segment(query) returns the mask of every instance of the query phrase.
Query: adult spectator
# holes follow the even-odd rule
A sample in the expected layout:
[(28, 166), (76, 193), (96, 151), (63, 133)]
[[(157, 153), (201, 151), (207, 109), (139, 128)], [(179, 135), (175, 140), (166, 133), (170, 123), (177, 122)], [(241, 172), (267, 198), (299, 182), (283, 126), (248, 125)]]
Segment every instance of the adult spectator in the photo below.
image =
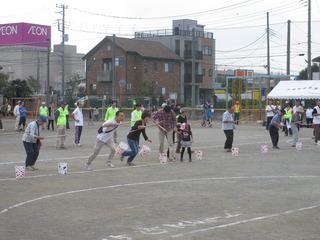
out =
[(173, 132), (176, 127), (176, 116), (174, 112), (172, 111), (170, 106), (164, 104), (162, 105), (163, 109), (154, 114), (153, 119), (158, 122), (158, 126), (159, 132), (158, 131), (160, 147), (159, 148), (159, 153), (162, 154), (164, 153), (164, 139), (166, 138), (167, 142), (169, 146), (169, 161), (174, 161), (175, 159), (174, 151), (173, 149), (174, 145), (173, 140)]
[(20, 119), (20, 115), (19, 108), (21, 105), (21, 101), (19, 100), (14, 108), (13, 113), (15, 117), (15, 130), (18, 131), (19, 131), (19, 127), (18, 129)]
[(72, 116), (75, 121), (75, 137), (74, 144), (77, 146), (81, 146), (80, 142), (82, 130), (83, 128), (83, 116), (82, 109), (80, 107), (80, 102), (77, 102), (76, 104), (75, 102), (76, 108), (72, 113)]
[(320, 145), (320, 140), (319, 142), (320, 138), (320, 100), (318, 100), (317, 103), (318, 104), (314, 107), (312, 115), (313, 115), (313, 122), (315, 133), (315, 143), (318, 145)]
[(269, 130), (269, 128), (271, 121), (275, 114), (276, 107), (273, 104), (272, 100), (269, 100), (265, 110), (266, 112), (266, 119), (267, 117), (266, 126), (266, 130)]
[[(25, 129), (27, 114), (27, 110), (25, 106), (23, 101), (22, 101), (20, 106), (19, 107), (19, 114), (20, 118), (19, 122), (18, 127), (19, 130), (24, 130)], [(22, 129), (21, 129), (21, 125), (22, 125)]]
[[(48, 107), (47, 107), (45, 102), (42, 102), (40, 107), (39, 108), (39, 115), (41, 119), (42, 117), (42, 120), (46, 120), (43, 122), (47, 122), (47, 121), (49, 114)], [(44, 125), (42, 123), (42, 130), (44, 129)]]
[(56, 149), (64, 149), (66, 148), (64, 144), (66, 138), (66, 134), (67, 118), (68, 111), (66, 108), (64, 103), (60, 103), (60, 107), (56, 110), (55, 115), (56, 120), (57, 118), (57, 138)]
[(33, 121), (29, 123), (22, 138), (23, 144), (27, 155), (25, 165), (27, 170), (32, 170), (32, 171), (37, 170), (39, 169), (34, 166), (39, 155), (39, 153), (41, 145), (41, 140), (44, 138), (40, 136), (40, 132), (39, 127), (45, 124), (45, 119), (38, 117), (37, 120)]
[(226, 142), (225, 140), (224, 148), (226, 152), (231, 152), (233, 141), (235, 125), (234, 116), (233, 118), (234, 108), (231, 106), (229, 106), (227, 110), (227, 111), (224, 112), (222, 119), (222, 128), (226, 137)]
[(273, 149), (279, 149), (278, 145), (279, 139), (279, 130), (282, 126), (281, 121), (282, 123), (282, 116), (283, 116), (285, 112), (284, 110), (280, 110), (273, 118), (271, 121), (269, 128), (269, 131), (273, 146)]

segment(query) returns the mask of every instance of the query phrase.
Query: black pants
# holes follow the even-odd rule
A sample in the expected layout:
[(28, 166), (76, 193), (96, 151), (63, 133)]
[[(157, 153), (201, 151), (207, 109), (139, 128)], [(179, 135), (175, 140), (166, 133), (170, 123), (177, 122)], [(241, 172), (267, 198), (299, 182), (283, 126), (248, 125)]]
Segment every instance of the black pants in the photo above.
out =
[(36, 143), (32, 143), (23, 141), (23, 142), (26, 152), (27, 155), (25, 164), (26, 166), (26, 167), (34, 165), (39, 155), (39, 151), (38, 147)]
[(271, 116), (272, 117), (267, 117), (266, 128), (266, 130), (269, 130), (269, 128), (271, 121), (273, 117)]
[(19, 130), (21, 125), (22, 125), (24, 130), (26, 123), (26, 117), (21, 116), (23, 117), (21, 117), (20, 115), (19, 126), (18, 124), (18, 128)]
[(311, 126), (312, 128), (313, 118), (306, 118), (307, 128), (311, 128)]
[[(181, 150), (181, 154), (180, 158), (181, 162), (183, 161), (184, 151), (185, 151), (185, 147), (182, 147)], [(187, 149), (189, 157), (189, 161), (191, 162), (192, 161), (191, 156), (191, 149), (189, 146)]]
[(66, 129), (70, 129), (69, 122), (69, 115), (66, 115)]
[(230, 149), (232, 148), (233, 140), (233, 130), (224, 130), (224, 132), (226, 137), (225, 146), (224, 144), (224, 149)]
[(81, 135), (82, 133), (82, 128), (84, 127), (80, 126), (75, 126), (75, 144), (80, 144)]
[(48, 120), (48, 122), (47, 129), (50, 130), (50, 124), (52, 127), (52, 131), (54, 131), (54, 120)]
[(279, 136), (279, 129), (272, 125), (270, 125), (269, 130), (270, 135), (272, 142), (272, 143), (274, 147), (278, 146)]
[(0, 129), (3, 129), (3, 126), (1, 118), (0, 121)]
[(240, 113), (239, 112), (235, 112), (234, 115), (234, 120), (237, 125), (239, 124), (240, 117)]

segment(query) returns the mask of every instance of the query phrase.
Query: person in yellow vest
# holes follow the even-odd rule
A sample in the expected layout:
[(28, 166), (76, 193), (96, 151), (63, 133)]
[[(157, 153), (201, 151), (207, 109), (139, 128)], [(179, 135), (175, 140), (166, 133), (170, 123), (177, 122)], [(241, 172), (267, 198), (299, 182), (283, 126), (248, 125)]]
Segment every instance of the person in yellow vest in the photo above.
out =
[(236, 101), (236, 102), (233, 107), (234, 109), (234, 118), (235, 124), (237, 124), (238, 126), (240, 118), (241, 106), (239, 102), (240, 101)]
[(287, 103), (287, 105), (285, 109), (284, 108), (285, 112), (284, 117), (286, 129), (285, 127), (285, 135), (288, 136), (288, 132), (291, 137), (292, 135), (291, 123), (292, 117), (292, 111), (293, 111), (291, 107), (290, 103)]
[(137, 121), (141, 120), (142, 115), (141, 104), (139, 103), (135, 105), (135, 109), (131, 112), (131, 117), (130, 126), (133, 127), (136, 122)]
[(67, 118), (68, 111), (66, 110), (65, 105), (64, 103), (61, 103), (59, 108), (56, 111), (55, 116), (57, 120), (57, 138), (56, 149), (65, 149), (65, 145), (64, 144), (66, 136), (66, 132)]
[[(42, 121), (43, 122), (47, 122), (49, 114), (48, 107), (47, 107), (45, 102), (42, 102), (42, 103), (39, 109), (39, 117)], [(44, 125), (42, 123), (42, 130), (44, 129)]]
[[(104, 119), (104, 121), (114, 120), (116, 116), (116, 114), (119, 110), (119, 108), (117, 106), (117, 101), (113, 100), (112, 103), (113, 104), (109, 107), (107, 109)], [(114, 142), (117, 143), (117, 131), (114, 131)]]

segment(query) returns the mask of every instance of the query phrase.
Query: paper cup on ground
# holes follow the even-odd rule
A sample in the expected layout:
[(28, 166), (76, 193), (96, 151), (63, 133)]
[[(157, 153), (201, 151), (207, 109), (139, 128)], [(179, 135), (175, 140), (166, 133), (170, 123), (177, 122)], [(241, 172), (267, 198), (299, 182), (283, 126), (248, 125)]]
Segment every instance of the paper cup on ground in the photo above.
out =
[(20, 179), (25, 177), (25, 166), (15, 166), (15, 175), (16, 179)]
[(58, 173), (61, 175), (66, 175), (68, 171), (68, 164), (65, 162), (61, 163), (58, 163)]
[(302, 149), (302, 142), (297, 142), (296, 145), (296, 149), (299, 151), (303, 150)]
[(145, 145), (144, 144), (141, 148), (140, 152), (139, 150), (139, 155), (142, 157), (149, 155), (151, 152), (151, 148), (149, 146)]
[(261, 148), (261, 153), (268, 153), (269, 150), (268, 145), (265, 144), (261, 145), (261, 146), (260, 150)]
[(233, 148), (232, 149), (232, 156), (238, 156), (239, 154), (239, 148), (235, 148), (237, 147)]
[(200, 150), (197, 150), (195, 153), (197, 161), (198, 160), (202, 160), (203, 154), (204, 153)]
[(159, 155), (160, 164), (161, 163), (167, 163), (168, 160), (167, 155), (166, 153), (163, 153)]
[(124, 142), (120, 142), (116, 148), (116, 154), (117, 156), (121, 156), (123, 152), (127, 150), (129, 148), (128, 144)]

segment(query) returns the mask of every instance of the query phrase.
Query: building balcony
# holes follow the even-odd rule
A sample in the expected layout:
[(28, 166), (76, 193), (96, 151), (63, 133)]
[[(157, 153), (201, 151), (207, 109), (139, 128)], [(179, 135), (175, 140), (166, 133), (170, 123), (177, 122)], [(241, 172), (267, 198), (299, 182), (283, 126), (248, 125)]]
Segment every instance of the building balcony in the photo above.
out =
[[(184, 83), (192, 83), (192, 74), (190, 73), (186, 73), (184, 76)], [(203, 81), (203, 75), (201, 74), (196, 74), (195, 77), (195, 83), (197, 84), (201, 84)]]
[[(176, 28), (178, 29), (165, 29), (155, 30), (140, 32), (135, 32), (135, 38), (141, 39), (148, 38), (164, 37), (175, 36), (192, 37), (193, 32), (189, 30), (183, 30)], [(195, 31), (195, 37), (198, 38), (202, 38), (213, 39), (213, 33), (209, 32), (201, 31)]]
[(97, 82), (112, 82), (112, 71), (98, 71), (97, 74)]
[[(192, 59), (192, 51), (190, 50), (185, 50), (184, 53), (184, 58), (187, 59)], [(195, 51), (195, 59), (197, 60), (201, 60), (203, 59), (203, 55), (202, 51)]]

